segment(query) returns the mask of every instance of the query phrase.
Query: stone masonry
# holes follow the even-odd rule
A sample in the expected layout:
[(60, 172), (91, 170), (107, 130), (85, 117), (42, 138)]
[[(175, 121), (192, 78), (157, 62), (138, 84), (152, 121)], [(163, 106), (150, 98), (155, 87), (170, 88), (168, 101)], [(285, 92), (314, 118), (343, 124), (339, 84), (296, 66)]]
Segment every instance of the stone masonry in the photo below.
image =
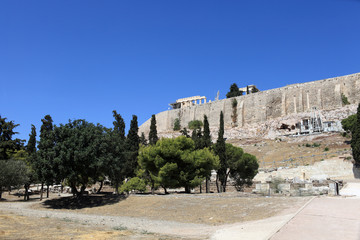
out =
[[(279, 88), (236, 97), (238, 103), (236, 108), (237, 118), (236, 125), (240, 128), (245, 128), (249, 125), (255, 124), (260, 125), (265, 122), (274, 119), (284, 117), (290, 115), (310, 112), (314, 107), (319, 110), (329, 111), (338, 109), (343, 107), (342, 95), (346, 96), (348, 100), (351, 104), (358, 104), (360, 99), (360, 73), (305, 83), (289, 85), (284, 87)], [(181, 127), (187, 127), (188, 123), (193, 120), (203, 120), (204, 113), (208, 118), (210, 127), (218, 129), (220, 112), (223, 111), (224, 115), (225, 128), (232, 128), (233, 121), (232, 116), (234, 110), (232, 106), (232, 98), (205, 103), (200, 105), (194, 105), (177, 109), (173, 109), (156, 114), (157, 126), (158, 133), (162, 133), (172, 131), (175, 119), (179, 118), (181, 123)], [(148, 135), (150, 126), (150, 118), (139, 127), (139, 133), (144, 132), (146, 137)]]

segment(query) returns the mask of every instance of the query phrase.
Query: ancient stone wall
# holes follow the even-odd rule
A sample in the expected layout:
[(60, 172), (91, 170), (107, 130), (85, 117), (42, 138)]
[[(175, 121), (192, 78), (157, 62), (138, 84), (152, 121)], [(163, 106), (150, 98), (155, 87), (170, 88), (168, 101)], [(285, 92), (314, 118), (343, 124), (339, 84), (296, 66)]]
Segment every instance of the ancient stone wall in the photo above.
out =
[[(236, 124), (239, 128), (246, 127), (247, 124), (260, 124), (266, 121), (296, 113), (309, 112), (314, 107), (320, 110), (331, 110), (343, 107), (341, 95), (344, 94), (352, 104), (358, 104), (360, 99), (360, 73), (350, 75), (299, 84), (288, 85), (284, 87), (236, 97), (237, 103), (236, 111), (237, 113), (237, 120)], [(232, 103), (233, 99), (225, 99), (199, 105), (166, 111), (156, 114), (157, 126), (158, 133), (172, 131), (175, 119), (179, 117), (181, 124), (181, 128), (187, 127), (189, 122), (193, 120), (203, 120), (204, 113), (208, 118), (210, 127), (218, 127), (220, 112), (223, 111), (224, 117), (225, 127), (229, 128), (234, 126), (232, 115), (233, 111)], [(139, 127), (139, 135), (143, 131), (147, 137), (150, 126), (150, 119)]]

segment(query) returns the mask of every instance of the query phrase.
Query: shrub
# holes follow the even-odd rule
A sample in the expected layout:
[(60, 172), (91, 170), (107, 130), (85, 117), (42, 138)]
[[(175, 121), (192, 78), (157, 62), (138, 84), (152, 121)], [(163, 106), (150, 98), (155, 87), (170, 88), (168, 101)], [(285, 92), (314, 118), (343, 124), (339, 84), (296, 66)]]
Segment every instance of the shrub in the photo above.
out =
[(347, 100), (349, 99), (342, 93), (341, 94), (342, 103), (345, 105), (349, 105), (351, 103)]
[(179, 131), (181, 127), (180, 124), (180, 119), (178, 118), (176, 118), (174, 122), (173, 130), (175, 131)]
[(325, 146), (324, 151), (329, 151), (329, 149), (330, 148), (326, 147)]
[(190, 121), (188, 124), (188, 128), (191, 129), (198, 129), (202, 127), (203, 125), (202, 121), (198, 120), (192, 120), (194, 121)]
[(136, 190), (142, 192), (146, 191), (146, 184), (144, 180), (137, 177), (133, 177), (135, 178), (132, 178), (121, 186), (120, 188), (120, 192), (127, 192), (127, 193), (133, 190)]

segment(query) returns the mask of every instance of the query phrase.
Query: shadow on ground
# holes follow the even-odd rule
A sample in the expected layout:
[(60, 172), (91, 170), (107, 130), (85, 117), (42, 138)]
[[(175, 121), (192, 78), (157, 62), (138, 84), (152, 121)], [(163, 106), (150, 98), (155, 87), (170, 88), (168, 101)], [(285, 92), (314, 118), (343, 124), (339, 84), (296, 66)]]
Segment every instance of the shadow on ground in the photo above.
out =
[(74, 197), (63, 197), (54, 199), (46, 200), (46, 201), (42, 203), (44, 207), (48, 208), (57, 209), (77, 209), (97, 207), (107, 205), (115, 204), (127, 198), (126, 197), (125, 195), (102, 194), (95, 194), (93, 195), (83, 196), (78, 198)]

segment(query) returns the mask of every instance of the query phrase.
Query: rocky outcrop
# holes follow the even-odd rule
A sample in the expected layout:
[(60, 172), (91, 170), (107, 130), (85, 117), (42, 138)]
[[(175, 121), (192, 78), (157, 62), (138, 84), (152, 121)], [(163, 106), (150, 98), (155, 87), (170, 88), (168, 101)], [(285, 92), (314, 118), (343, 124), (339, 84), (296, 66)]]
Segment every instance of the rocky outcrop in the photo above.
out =
[[(180, 119), (181, 127), (187, 127), (188, 123), (193, 120), (203, 120), (203, 115), (207, 115), (212, 132), (215, 138), (219, 123), (219, 118), (221, 110), (224, 114), (225, 128), (225, 137), (230, 138), (240, 138), (261, 136), (267, 138), (273, 138), (279, 135), (285, 134), (288, 130), (285, 125), (292, 125), (303, 117), (309, 117), (315, 107), (321, 113), (325, 120), (340, 120), (350, 115), (355, 113), (357, 105), (360, 99), (360, 73), (322, 80), (299, 84), (295, 84), (279, 88), (242, 96), (236, 97), (237, 103), (236, 109), (237, 115), (237, 121), (235, 125), (232, 118), (233, 110), (232, 99), (225, 99), (199, 105), (166, 111), (156, 114), (158, 136), (169, 137), (180, 135), (172, 130), (176, 118)], [(139, 127), (139, 133), (144, 132), (147, 137), (150, 126), (150, 119)], [(351, 105), (344, 106), (342, 96), (346, 96)], [(282, 129), (280, 124), (285, 124)]]

